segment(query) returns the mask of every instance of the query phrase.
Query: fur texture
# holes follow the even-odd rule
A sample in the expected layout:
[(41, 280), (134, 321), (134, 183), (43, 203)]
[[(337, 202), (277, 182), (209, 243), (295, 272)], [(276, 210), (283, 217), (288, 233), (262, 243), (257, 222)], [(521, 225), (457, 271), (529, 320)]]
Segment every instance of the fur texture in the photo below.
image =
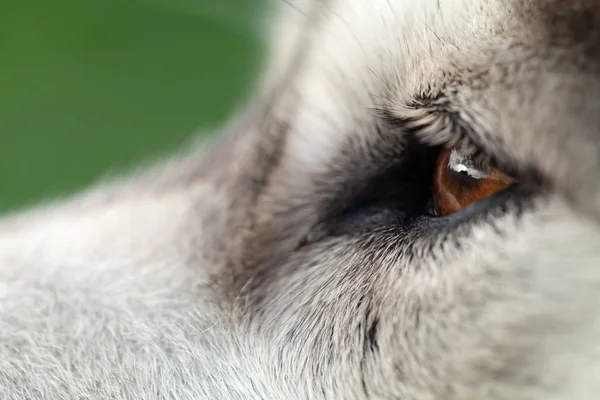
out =
[[(89, 190), (76, 198), (4, 218), (0, 223), (0, 399), (239, 399), (592, 400), (600, 393), (600, 188), (600, 29), (600, 3), (594, 0), (295, 0), (284, 2), (273, 30), (272, 60), (257, 96), (226, 128), (216, 141), (179, 155), (139, 175)], [(413, 215), (416, 192), (429, 177), (418, 168), (419, 145), (458, 143), (489, 155), (523, 179), (522, 189), (486, 199), (445, 219)]]

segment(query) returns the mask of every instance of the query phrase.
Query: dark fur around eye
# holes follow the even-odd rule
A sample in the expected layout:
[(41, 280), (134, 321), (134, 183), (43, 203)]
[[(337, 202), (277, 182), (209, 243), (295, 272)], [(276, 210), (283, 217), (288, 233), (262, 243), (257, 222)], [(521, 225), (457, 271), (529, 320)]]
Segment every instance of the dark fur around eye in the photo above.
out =
[[(520, 181), (507, 190), (477, 202), (449, 216), (439, 217), (432, 215), (432, 184), (436, 160), (441, 150), (452, 145), (461, 147), (477, 158), (478, 165), (497, 165), (496, 160), (474, 144), (464, 130), (453, 132), (458, 123), (439, 120), (447, 117), (437, 115), (437, 117), (423, 117), (425, 120), (392, 121), (396, 128), (400, 127), (405, 135), (409, 132), (409, 142), (402, 150), (396, 163), (378, 174), (366, 178), (357, 191), (337, 201), (316, 229), (316, 237), (331, 236), (366, 232), (383, 227), (392, 227), (404, 230), (417, 229), (422, 233), (428, 229), (450, 228), (492, 209), (502, 211), (503, 205), (511, 200), (516, 204), (522, 204), (521, 199), (529, 198), (540, 190), (539, 181), (531, 175), (515, 176)], [(426, 132), (433, 139), (424, 141)]]
[(369, 179), (358, 192), (344, 202), (346, 205), (330, 213), (322, 225), (327, 230), (326, 235), (337, 235), (352, 231), (365, 231), (384, 225), (406, 226), (417, 219), (427, 216), (431, 216), (431, 186), (435, 163), (441, 147), (431, 147), (417, 143), (410, 143), (403, 151), (403, 156), (395, 165), (381, 173)]

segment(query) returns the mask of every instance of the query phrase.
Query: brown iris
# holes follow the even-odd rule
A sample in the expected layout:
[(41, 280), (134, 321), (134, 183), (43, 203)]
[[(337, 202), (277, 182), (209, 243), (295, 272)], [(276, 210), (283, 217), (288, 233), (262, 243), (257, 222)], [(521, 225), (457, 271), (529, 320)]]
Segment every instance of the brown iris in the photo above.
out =
[(482, 167), (475, 164), (470, 157), (463, 156), (456, 148), (442, 150), (437, 160), (434, 174), (433, 191), (433, 200), (436, 214), (441, 217), (457, 211), (477, 201), (481, 200), (505, 189), (515, 181), (513, 178), (496, 168), (489, 166)]

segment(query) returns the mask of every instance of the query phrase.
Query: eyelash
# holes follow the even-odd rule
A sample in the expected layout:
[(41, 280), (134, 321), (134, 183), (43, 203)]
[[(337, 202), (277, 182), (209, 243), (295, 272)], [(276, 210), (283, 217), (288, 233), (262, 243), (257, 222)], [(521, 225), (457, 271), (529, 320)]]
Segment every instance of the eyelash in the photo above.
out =
[(417, 143), (431, 147), (447, 147), (445, 148), (457, 147), (464, 156), (470, 157), (474, 165), (482, 170), (490, 166), (499, 167), (499, 163), (493, 156), (481, 149), (481, 147), (474, 142), (472, 130), (460, 117), (457, 113), (445, 110), (442, 111), (435, 107), (425, 107), (421, 108), (407, 108), (402, 110), (403, 117), (392, 116), (388, 113), (386, 119), (392, 119), (392, 124), (400, 128), (404, 132), (410, 134)]

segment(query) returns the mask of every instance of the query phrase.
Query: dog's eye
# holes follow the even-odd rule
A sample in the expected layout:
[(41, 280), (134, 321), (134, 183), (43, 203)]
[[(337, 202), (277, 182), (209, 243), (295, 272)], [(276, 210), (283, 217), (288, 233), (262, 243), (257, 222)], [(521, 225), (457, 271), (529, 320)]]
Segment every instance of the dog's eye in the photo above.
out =
[(473, 203), (488, 197), (505, 189), (515, 182), (515, 179), (489, 164), (480, 165), (471, 157), (464, 155), (456, 148), (442, 150), (438, 157), (435, 168), (432, 193), (435, 213), (439, 216), (444, 216), (460, 210)]

